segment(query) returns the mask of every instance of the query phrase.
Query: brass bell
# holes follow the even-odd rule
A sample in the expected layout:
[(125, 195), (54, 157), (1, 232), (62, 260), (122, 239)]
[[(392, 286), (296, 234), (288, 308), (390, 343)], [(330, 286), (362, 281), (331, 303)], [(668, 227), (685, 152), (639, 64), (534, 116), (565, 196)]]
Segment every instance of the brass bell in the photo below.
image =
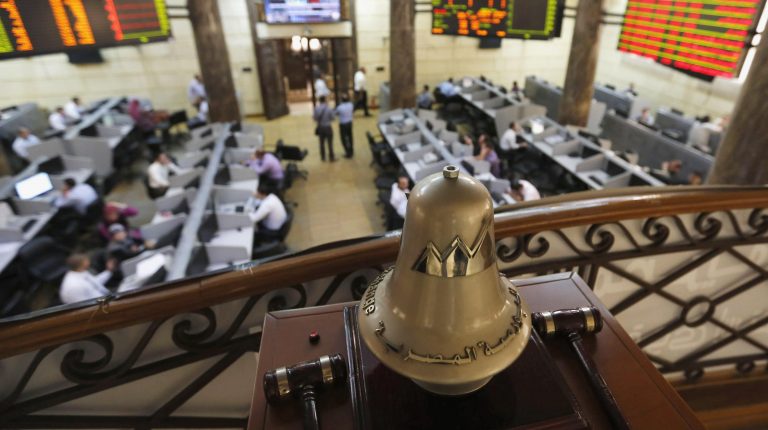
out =
[(431, 392), (446, 395), (460, 395), (479, 389), (518, 358), (527, 344), (531, 333), (531, 321), (528, 309), (511, 282), (498, 272), (495, 255), (493, 204), (487, 189), (474, 177), (461, 173), (456, 166), (446, 166), (442, 172), (425, 178), (416, 185), (409, 197), (398, 257), (394, 267), (386, 270), (369, 285), (359, 307), (359, 327), (361, 336), (372, 353), (386, 366)]

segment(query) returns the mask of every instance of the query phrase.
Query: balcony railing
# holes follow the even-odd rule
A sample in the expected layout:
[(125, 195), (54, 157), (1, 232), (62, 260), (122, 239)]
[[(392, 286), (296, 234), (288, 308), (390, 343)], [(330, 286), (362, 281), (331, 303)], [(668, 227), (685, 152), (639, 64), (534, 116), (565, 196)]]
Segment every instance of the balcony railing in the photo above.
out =
[[(60, 307), (0, 322), (0, 427), (29, 428), (98, 428), (135, 427), (233, 428), (245, 425), (252, 390), (263, 315), (270, 310), (305, 307), (359, 299), (368, 283), (395, 259), (399, 238), (394, 234), (331, 244), (259, 265), (249, 264), (229, 270), (81, 304)], [(582, 275), (662, 372), (683, 375), (693, 381), (708, 370), (725, 368), (746, 374), (768, 359), (768, 263), (768, 213), (768, 188), (671, 187), (579, 193), (503, 208), (496, 215), (497, 253), (501, 270), (513, 278), (573, 270)]]

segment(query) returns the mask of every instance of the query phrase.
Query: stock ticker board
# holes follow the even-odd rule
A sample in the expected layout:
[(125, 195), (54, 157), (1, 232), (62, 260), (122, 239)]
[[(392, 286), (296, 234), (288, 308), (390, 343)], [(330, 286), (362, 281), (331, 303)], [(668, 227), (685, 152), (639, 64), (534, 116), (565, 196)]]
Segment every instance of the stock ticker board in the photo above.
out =
[(500, 38), (539, 39), (548, 39), (559, 36), (564, 2), (559, 0), (432, 0), (432, 34)]
[(618, 50), (651, 58), (659, 63), (702, 79), (711, 80), (715, 77), (731, 78), (737, 76), (744, 57), (746, 44), (751, 40), (762, 9), (762, 0), (629, 0), (624, 18), (618, 46)]
[(0, 0), (0, 59), (64, 52), (86, 48), (98, 48), (137, 44), (167, 40), (170, 35), (170, 28), (164, 0)]

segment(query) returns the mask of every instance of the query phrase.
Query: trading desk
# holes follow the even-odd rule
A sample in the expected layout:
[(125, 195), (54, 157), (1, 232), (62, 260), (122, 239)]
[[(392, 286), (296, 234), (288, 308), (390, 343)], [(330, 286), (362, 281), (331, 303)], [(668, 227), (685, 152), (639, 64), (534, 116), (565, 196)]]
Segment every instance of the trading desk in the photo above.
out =
[[(534, 103), (547, 107), (546, 116), (555, 121), (559, 121), (559, 107), (563, 92), (562, 88), (554, 85), (545, 80), (532, 76), (528, 76), (525, 81), (524, 94)], [(587, 122), (587, 129), (595, 133), (599, 131), (599, 127), (606, 112), (607, 108), (605, 103), (599, 100), (593, 98)]]
[(686, 177), (694, 171), (700, 171), (706, 177), (714, 162), (714, 157), (663, 135), (659, 132), (651, 129), (631, 120), (609, 113), (604, 118), (602, 127), (603, 131), (602, 136), (612, 141), (614, 149), (625, 151), (632, 150), (639, 154), (639, 165), (651, 168), (660, 168), (663, 161), (676, 160), (682, 160), (681, 177)]
[(526, 118), (545, 115), (547, 111), (546, 107), (534, 104), (510, 94), (505, 93), (495, 86), (485, 80), (473, 78), (464, 78), (464, 80), (471, 79), (472, 85), (468, 87), (462, 87), (459, 95), (462, 99), (494, 120), (497, 136), (501, 136), (509, 127), (509, 123), (520, 121)]

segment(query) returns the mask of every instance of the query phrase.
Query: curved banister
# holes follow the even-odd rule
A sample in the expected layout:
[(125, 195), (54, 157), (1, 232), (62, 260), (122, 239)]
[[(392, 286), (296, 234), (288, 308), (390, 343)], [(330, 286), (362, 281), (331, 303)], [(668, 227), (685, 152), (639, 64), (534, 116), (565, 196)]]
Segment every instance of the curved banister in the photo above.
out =
[[(0, 358), (81, 339), (92, 335), (271, 291), (276, 289), (362, 268), (378, 266), (394, 261), (398, 245), (398, 236), (361, 241), (345, 241), (334, 247), (324, 246), (316, 252), (305, 252), (257, 266), (245, 265), (228, 272), (182, 280), (127, 294), (89, 305), (74, 305), (28, 318), (0, 323)], [(500, 239), (539, 231), (643, 217), (754, 208), (768, 208), (768, 187), (667, 187), (663, 188), (633, 188), (575, 193), (502, 208), (496, 214), (496, 238)]]

